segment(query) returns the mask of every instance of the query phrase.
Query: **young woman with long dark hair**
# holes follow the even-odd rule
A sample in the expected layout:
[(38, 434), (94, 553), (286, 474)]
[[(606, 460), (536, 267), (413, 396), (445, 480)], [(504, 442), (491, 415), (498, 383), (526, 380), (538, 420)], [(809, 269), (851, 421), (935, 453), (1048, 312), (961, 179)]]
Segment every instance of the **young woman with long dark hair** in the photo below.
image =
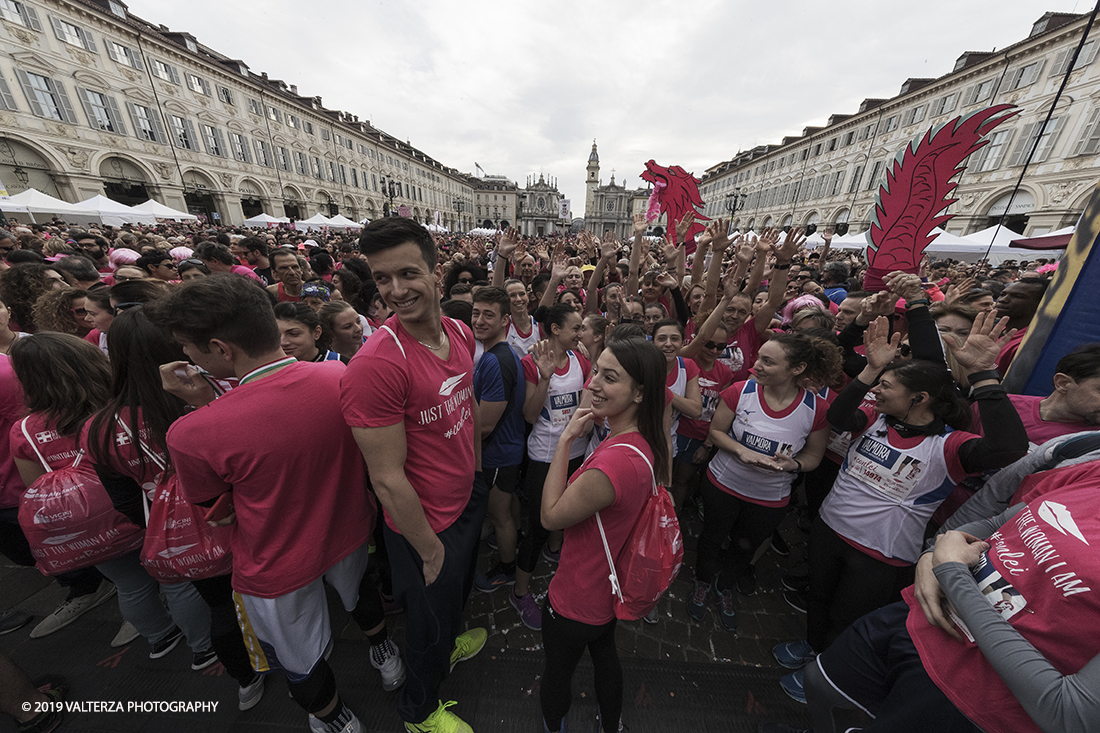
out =
[(324, 329), (321, 318), (311, 307), (302, 303), (280, 303), (275, 306), (275, 314), (280, 332), (280, 343), (284, 353), (301, 361), (315, 362), (340, 360), (346, 362), (340, 354), (330, 349), (331, 335)]
[[(46, 472), (71, 466), (82, 447), (81, 431), (88, 419), (110, 402), (111, 373), (107, 357), (96, 347), (78, 337), (67, 334), (45, 332), (17, 340), (11, 347), (12, 366), (24, 389), (28, 417), (13, 426), (11, 434), (12, 454), (24, 484), (28, 486)], [(159, 584), (142, 567), (138, 551), (96, 564), (96, 568), (117, 586), (119, 605), (123, 615), (150, 643), (150, 658), (159, 658), (168, 654), (185, 635), (197, 661), (211, 649), (209, 610), (190, 583)], [(118, 491), (109, 476), (100, 474), (116, 508), (138, 526), (145, 526), (139, 493)], [(164, 589), (171, 614), (160, 601), (159, 592)]]
[[(971, 397), (978, 403), (984, 437), (971, 433), (972, 413), (945, 364), (922, 360), (895, 361), (902, 335), (889, 336), (887, 318), (879, 317), (865, 332), (866, 369), (835, 398), (827, 413), (831, 424), (853, 435), (842, 468), (812, 527), (810, 539), (810, 582), (807, 611), (808, 639), (780, 644), (773, 651), (782, 665), (799, 670), (782, 679), (783, 690), (796, 699), (804, 699), (803, 668), (857, 618), (899, 599), (901, 589), (912, 582), (927, 523), (939, 505), (965, 476), (1003, 467), (1027, 454), (1028, 441), (1025, 429), (1001, 384), (994, 365), (1001, 346), (1014, 332), (1002, 335), (1006, 322), (979, 313), (963, 347), (947, 340), (972, 386)], [(860, 405), (869, 390), (874, 396), (874, 409)]]
[[(508, 601), (519, 612), (524, 625), (538, 631), (541, 617), (536, 603), (529, 591), (529, 583), (544, 547), (553, 554), (561, 550), (548, 547), (550, 533), (539, 521), (539, 510), (542, 487), (563, 432), (573, 414), (579, 406), (590, 364), (584, 356), (574, 351), (579, 343), (582, 323), (581, 316), (568, 304), (558, 303), (547, 308), (540, 305), (534, 317), (549, 335), (547, 339), (536, 343), (532, 353), (521, 359), (527, 390), (522, 414), (532, 429), (527, 441), (528, 466), (525, 482), (527, 503), (522, 507), (526, 529), (518, 548), (516, 582)], [(587, 440), (575, 439), (568, 444), (572, 469), (577, 468), (583, 459)]]
[[(665, 420), (666, 360), (652, 344), (639, 338), (610, 341), (597, 360), (589, 386), (593, 407), (577, 409), (561, 435), (542, 490), (541, 519), (546, 528), (565, 530), (561, 559), (542, 612), (542, 630), (546, 661), (540, 696), (545, 731), (564, 731), (563, 720), (570, 707), (572, 676), (586, 647), (593, 660), (596, 697), (603, 731), (621, 731), (622, 673), (615, 642), (614, 600), (605, 553), (595, 515), (598, 511), (612, 556), (618, 557), (652, 490), (656, 476), (667, 475), (672, 466)], [(570, 477), (571, 444), (582, 439), (594, 420), (610, 424), (610, 434)]]

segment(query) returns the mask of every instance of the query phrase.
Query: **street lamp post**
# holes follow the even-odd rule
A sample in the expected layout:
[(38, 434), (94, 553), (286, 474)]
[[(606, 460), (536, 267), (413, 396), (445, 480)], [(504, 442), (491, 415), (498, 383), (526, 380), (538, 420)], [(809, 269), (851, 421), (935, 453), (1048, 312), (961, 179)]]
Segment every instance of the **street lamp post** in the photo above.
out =
[(455, 209), (458, 213), (459, 224), (460, 228), (464, 228), (462, 224), (462, 220), (461, 217), (464, 205), (464, 201), (458, 198), (453, 201)]
[(386, 195), (389, 201), (389, 216), (395, 216), (397, 215), (394, 208), (394, 200), (400, 191), (400, 184), (396, 184), (392, 179), (386, 180), (386, 185), (382, 192)]
[(739, 209), (743, 208), (747, 196), (741, 192), (740, 188), (736, 188), (725, 195), (725, 207), (729, 215), (730, 225), (731, 229), (733, 225), (734, 216)]

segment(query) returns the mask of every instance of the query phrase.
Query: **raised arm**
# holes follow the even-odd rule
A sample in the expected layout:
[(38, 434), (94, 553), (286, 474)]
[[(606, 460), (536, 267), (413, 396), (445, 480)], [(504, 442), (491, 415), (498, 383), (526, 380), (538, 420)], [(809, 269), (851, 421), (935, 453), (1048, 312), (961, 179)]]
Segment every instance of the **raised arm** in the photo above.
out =
[(496, 250), (497, 257), (491, 285), (502, 288), (507, 278), (508, 265), (517, 248), (519, 235), (515, 228), (508, 228), (498, 234)]
[(629, 260), (629, 269), (624, 296), (624, 301), (638, 294), (640, 270), (644, 246), (645, 248), (644, 234), (647, 227), (647, 223), (644, 214), (640, 212), (633, 215), (633, 225), (634, 237)]
[(685, 358), (693, 358), (702, 352), (703, 346), (714, 334), (719, 325), (723, 322), (725, 311), (738, 291), (737, 286), (739, 279), (736, 270), (731, 269), (723, 280), (723, 295), (699, 329), (692, 341), (682, 348), (679, 355)]
[[(725, 253), (732, 242), (727, 234), (725, 220), (720, 219), (711, 223), (707, 230), (713, 252), (710, 264), (707, 270), (704, 298), (699, 308), (704, 311), (714, 307), (717, 297), (717, 293), (723, 270), (723, 262)], [(698, 251), (695, 256), (698, 258)]]
[(767, 300), (754, 317), (755, 325), (758, 333), (764, 333), (778, 309), (782, 304), (785, 293), (787, 278), (791, 261), (805, 239), (801, 229), (795, 228), (788, 232), (782, 245), (774, 248), (776, 261), (773, 265)]
[(617, 257), (619, 249), (619, 245), (612, 232), (608, 231), (605, 235), (603, 241), (599, 243), (600, 257), (589, 279), (585, 295), (585, 313), (599, 313), (598, 287), (606, 270)]
[(563, 245), (559, 244), (554, 253), (551, 268), (551, 277), (537, 307), (549, 307), (554, 303), (557, 295), (557, 288), (561, 283), (568, 268), (568, 264)]
[(713, 237), (710, 226), (703, 233), (699, 235), (697, 242), (690, 273), (690, 282), (693, 286), (701, 283), (704, 274), (705, 260), (707, 252)]

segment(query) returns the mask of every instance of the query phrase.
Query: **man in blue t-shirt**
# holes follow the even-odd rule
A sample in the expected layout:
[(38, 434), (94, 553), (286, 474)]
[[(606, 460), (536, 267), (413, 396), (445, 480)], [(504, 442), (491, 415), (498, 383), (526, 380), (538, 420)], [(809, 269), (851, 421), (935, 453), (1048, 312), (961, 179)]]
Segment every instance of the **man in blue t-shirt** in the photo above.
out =
[(524, 421), (522, 411), (525, 395), (525, 385), (521, 377), (521, 361), (506, 340), (510, 319), (510, 299), (505, 290), (497, 287), (482, 287), (474, 295), (472, 326), (474, 334), (483, 347), (483, 355), (475, 368), (473, 379), (474, 398), (478, 400), (481, 417), (482, 469), (486, 483), (491, 487), (488, 512), (495, 529), (500, 560), (487, 572), (477, 576), (474, 585), (481, 591), (490, 592), (515, 582), (518, 500), (514, 494), (524, 453)]

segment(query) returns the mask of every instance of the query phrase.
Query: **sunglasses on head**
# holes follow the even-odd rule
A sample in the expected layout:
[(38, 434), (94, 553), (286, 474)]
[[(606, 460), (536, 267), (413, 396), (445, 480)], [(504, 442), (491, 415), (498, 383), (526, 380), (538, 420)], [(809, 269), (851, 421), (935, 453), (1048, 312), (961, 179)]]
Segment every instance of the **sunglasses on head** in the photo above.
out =
[(899, 347), (899, 354), (904, 357), (909, 357), (912, 355), (912, 351), (911, 347), (909, 343), (902, 343)]
[(128, 302), (126, 303), (121, 303), (113, 307), (114, 314), (117, 315), (121, 313), (121, 312), (130, 308), (137, 307), (144, 304), (140, 302)]

